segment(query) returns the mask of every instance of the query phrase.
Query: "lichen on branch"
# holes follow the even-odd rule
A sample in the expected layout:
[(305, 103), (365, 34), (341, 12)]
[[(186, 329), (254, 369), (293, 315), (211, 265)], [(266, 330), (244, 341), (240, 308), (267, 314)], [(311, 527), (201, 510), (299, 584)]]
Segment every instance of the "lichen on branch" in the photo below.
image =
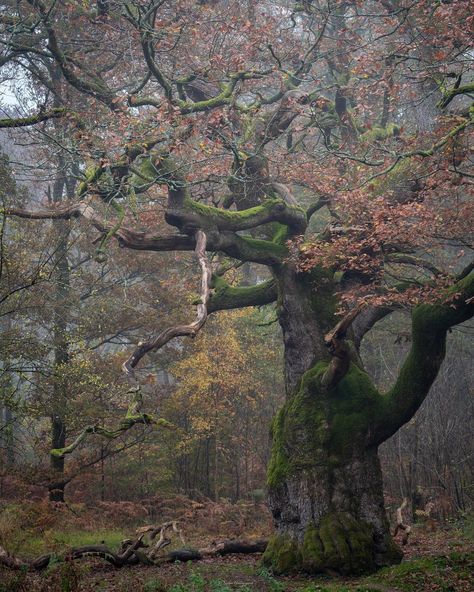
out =
[(149, 414), (140, 412), (140, 408), (142, 403), (142, 398), (139, 389), (135, 388), (128, 391), (131, 396), (131, 400), (125, 416), (119, 423), (118, 426), (112, 429), (104, 427), (100, 425), (93, 425), (85, 427), (72, 443), (63, 448), (51, 449), (50, 454), (57, 458), (64, 458), (67, 454), (71, 454), (75, 450), (91, 435), (98, 435), (110, 440), (116, 439), (136, 425), (140, 424), (148, 426), (162, 427), (175, 430), (175, 426), (163, 418), (156, 418)]

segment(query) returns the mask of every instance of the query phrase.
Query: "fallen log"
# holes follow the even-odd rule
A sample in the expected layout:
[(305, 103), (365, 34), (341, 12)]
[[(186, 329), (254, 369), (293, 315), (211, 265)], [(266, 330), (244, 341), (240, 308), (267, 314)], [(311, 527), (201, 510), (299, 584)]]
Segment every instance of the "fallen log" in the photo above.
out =
[[(163, 554), (158, 553), (166, 546), (171, 544), (171, 540), (165, 536), (168, 530), (178, 535), (184, 545), (184, 539), (176, 521), (172, 521), (157, 527), (151, 526), (138, 529), (140, 535), (135, 540), (127, 539), (123, 541), (118, 552), (111, 551), (106, 545), (91, 545), (73, 548), (66, 551), (60, 556), (54, 553), (42, 555), (32, 560), (22, 559), (8, 553), (4, 548), (0, 547), (0, 565), (15, 570), (41, 571), (47, 568), (52, 560), (69, 561), (91, 558), (102, 559), (117, 568), (136, 564), (155, 565), (178, 561), (182, 562), (195, 561), (215, 556), (223, 556), (231, 554), (244, 554), (263, 553), (267, 545), (267, 540), (250, 541), (242, 540), (230, 540), (215, 542), (209, 546), (201, 549), (183, 548), (175, 549)], [(160, 535), (157, 543), (151, 544), (158, 534)], [(150, 537), (148, 545), (143, 540), (146, 536)]]
[(191, 549), (185, 548), (173, 550), (163, 556), (159, 557), (155, 563), (161, 563), (179, 561), (184, 562), (194, 560), (200, 560), (209, 557), (223, 556), (231, 554), (246, 554), (263, 553), (268, 543), (267, 540), (250, 541), (240, 540), (229, 540), (215, 543), (208, 547), (200, 549)]
[(139, 563), (137, 552), (140, 547), (144, 547), (142, 536), (128, 545), (124, 551), (120, 553), (116, 553), (112, 551), (105, 545), (90, 545), (72, 548), (68, 550), (58, 557), (56, 553), (45, 554), (31, 560), (19, 558), (9, 553), (2, 547), (0, 547), (0, 565), (12, 569), (34, 571), (41, 571), (47, 568), (52, 560), (57, 561), (69, 561), (87, 558), (100, 558), (110, 563), (115, 567), (119, 568), (125, 565), (133, 565)]
[(242, 554), (263, 553), (269, 541), (265, 540), (252, 541), (238, 540), (230, 540), (217, 543), (211, 547), (201, 550), (203, 554), (223, 556), (229, 554)]

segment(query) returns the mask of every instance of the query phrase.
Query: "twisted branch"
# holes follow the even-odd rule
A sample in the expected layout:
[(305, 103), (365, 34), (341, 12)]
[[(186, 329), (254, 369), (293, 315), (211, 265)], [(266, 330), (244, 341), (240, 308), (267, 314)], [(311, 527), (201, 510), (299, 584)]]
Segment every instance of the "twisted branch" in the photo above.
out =
[(203, 326), (207, 320), (208, 312), (207, 308), (210, 296), (211, 282), (212, 275), (211, 266), (206, 254), (207, 236), (202, 230), (197, 230), (195, 234), (196, 245), (195, 252), (201, 268), (201, 283), (200, 302), (197, 306), (197, 311), (196, 318), (191, 324), (172, 326), (164, 330), (155, 338), (144, 342), (140, 342), (135, 350), (122, 366), (123, 371), (131, 378), (134, 374), (133, 370), (144, 355), (151, 351), (156, 351), (162, 347), (172, 339), (179, 336), (189, 336), (194, 337)]
[(58, 458), (62, 458), (66, 455), (72, 453), (88, 436), (93, 434), (102, 436), (110, 440), (115, 439), (130, 429), (137, 424), (147, 425), (152, 425), (174, 429), (174, 425), (162, 418), (156, 418), (149, 414), (140, 412), (142, 400), (139, 389), (133, 388), (128, 392), (133, 394), (132, 398), (125, 416), (120, 422), (117, 428), (113, 429), (108, 429), (99, 425), (93, 425), (85, 427), (82, 431), (71, 444), (65, 447), (51, 450), (50, 454)]

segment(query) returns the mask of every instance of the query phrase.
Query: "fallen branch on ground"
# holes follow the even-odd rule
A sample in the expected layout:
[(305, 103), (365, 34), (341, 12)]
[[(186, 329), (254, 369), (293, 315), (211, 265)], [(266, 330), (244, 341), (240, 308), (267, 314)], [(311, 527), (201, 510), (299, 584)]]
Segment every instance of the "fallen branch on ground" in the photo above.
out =
[[(68, 561), (91, 558), (99, 558), (110, 563), (115, 567), (120, 568), (126, 565), (157, 565), (177, 561), (183, 562), (202, 559), (214, 556), (224, 556), (230, 554), (240, 554), (263, 553), (267, 545), (267, 540), (250, 541), (242, 540), (231, 540), (214, 542), (208, 547), (197, 549), (183, 547), (160, 555), (161, 550), (172, 542), (168, 532), (178, 535), (183, 545), (185, 545), (184, 537), (177, 521), (171, 521), (158, 526), (148, 526), (137, 529), (138, 536), (135, 540), (127, 539), (123, 541), (118, 552), (111, 551), (106, 545), (91, 545), (69, 549), (59, 557), (56, 553), (45, 554), (31, 560), (21, 559), (8, 553), (4, 548), (0, 546), (0, 565), (15, 570), (41, 571), (46, 569), (52, 561)], [(143, 541), (147, 538), (148, 542)]]

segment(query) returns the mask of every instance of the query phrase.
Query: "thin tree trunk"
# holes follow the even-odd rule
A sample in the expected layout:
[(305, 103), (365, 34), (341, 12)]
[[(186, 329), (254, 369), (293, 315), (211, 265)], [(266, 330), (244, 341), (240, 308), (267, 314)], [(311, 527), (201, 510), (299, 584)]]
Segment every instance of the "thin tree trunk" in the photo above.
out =
[[(70, 275), (68, 255), (68, 243), (70, 231), (70, 225), (68, 221), (60, 220), (53, 222), (59, 235), (54, 257), (55, 279), (54, 324), (53, 331), (55, 377), (51, 418), (51, 448), (56, 449), (65, 447), (66, 443), (67, 430), (65, 418), (65, 410), (67, 403), (67, 395), (62, 375), (65, 366), (69, 361), (68, 320), (69, 316), (68, 303), (70, 292)], [(52, 474), (51, 482), (48, 487), (50, 501), (59, 502), (64, 502), (64, 491), (66, 482), (64, 477), (65, 459), (51, 454), (50, 463)], [(57, 203), (62, 201), (65, 187), (69, 198), (73, 197), (75, 182), (69, 178), (66, 184), (64, 158), (59, 158), (57, 173), (57, 178), (53, 186), (52, 201)]]

